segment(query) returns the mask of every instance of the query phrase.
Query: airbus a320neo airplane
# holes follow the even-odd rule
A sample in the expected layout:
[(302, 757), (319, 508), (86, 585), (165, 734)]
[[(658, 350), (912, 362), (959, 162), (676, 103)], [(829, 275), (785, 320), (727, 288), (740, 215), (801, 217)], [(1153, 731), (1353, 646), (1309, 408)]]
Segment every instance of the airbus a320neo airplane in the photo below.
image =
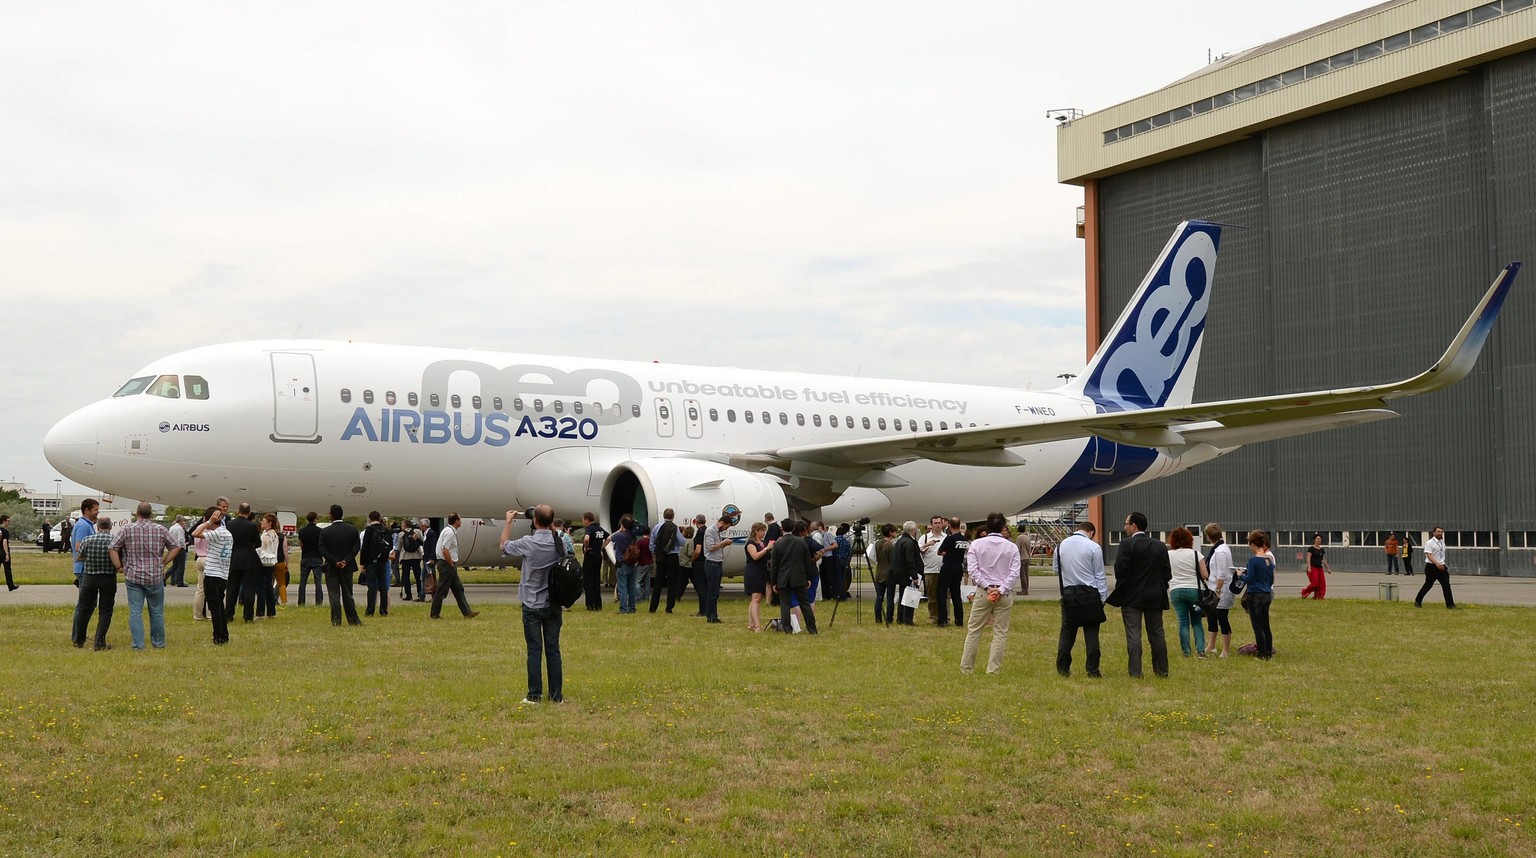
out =
[(1179, 226), (1084, 372), (1065, 386), (1049, 391), (526, 355), (488, 351), (311, 341), (258, 341), (193, 348), (151, 363), (109, 397), (66, 416), (45, 437), (46, 457), (59, 472), (83, 484), (131, 498), (202, 507), (221, 495), (282, 511), (324, 510), (335, 501), (349, 510), (498, 517), (507, 509), (548, 502), (567, 519), (592, 509), (610, 529), (625, 511), (654, 524), (667, 506), (682, 516), (715, 515), (733, 503), (750, 523), (769, 511), (835, 521), (924, 519), (938, 511), (970, 519), (1062, 504), (1179, 472), (1254, 442), (1388, 419), (1387, 401), (1445, 388), (1470, 372), (1519, 269), (1515, 262), (1501, 272), (1440, 360), (1420, 375), (1389, 384), (1205, 403), (1191, 403), (1220, 235), (1217, 224), (1190, 220)]

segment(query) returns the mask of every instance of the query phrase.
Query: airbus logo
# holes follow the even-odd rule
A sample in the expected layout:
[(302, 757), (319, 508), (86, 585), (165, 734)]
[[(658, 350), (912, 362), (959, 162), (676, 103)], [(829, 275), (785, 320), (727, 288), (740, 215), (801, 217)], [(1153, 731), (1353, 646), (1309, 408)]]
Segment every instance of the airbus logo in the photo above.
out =
[(167, 433), (171, 431), (172, 424), (167, 421), (162, 421), (159, 425), (159, 431), (163, 433)]
[(210, 424), (192, 424), (182, 423), (174, 424), (168, 421), (162, 421), (158, 426), (160, 433), (181, 432), (208, 432), (212, 430)]

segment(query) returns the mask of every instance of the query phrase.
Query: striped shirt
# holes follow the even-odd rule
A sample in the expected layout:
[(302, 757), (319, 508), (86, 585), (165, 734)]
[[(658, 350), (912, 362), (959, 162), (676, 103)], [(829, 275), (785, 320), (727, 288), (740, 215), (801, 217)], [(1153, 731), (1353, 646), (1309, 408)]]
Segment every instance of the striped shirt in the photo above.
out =
[(182, 547), (173, 540), (166, 528), (149, 519), (137, 519), (124, 527), (113, 538), (111, 547), (119, 552), (123, 565), (126, 580), (131, 583), (147, 586), (163, 583), (163, 557), (165, 551)]
[(233, 536), (221, 522), (219, 527), (205, 529), (199, 539), (204, 541), (206, 546), (204, 552), (205, 564), (202, 574), (213, 578), (228, 579), (232, 548)]

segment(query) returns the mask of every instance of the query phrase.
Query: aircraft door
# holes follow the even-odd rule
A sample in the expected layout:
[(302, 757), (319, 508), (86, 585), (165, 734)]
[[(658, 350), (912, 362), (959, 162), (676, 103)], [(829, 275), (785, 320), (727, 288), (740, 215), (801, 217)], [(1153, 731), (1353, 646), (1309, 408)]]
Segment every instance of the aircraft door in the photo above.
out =
[[(1118, 446), (1116, 442), (1095, 436), (1090, 436), (1090, 446), (1092, 450), (1092, 472), (1096, 474), (1113, 474), (1118, 454)], [(1096, 411), (1101, 414), (1107, 412), (1102, 406), (1098, 406)]]
[(655, 402), (657, 423), (657, 435), (662, 438), (670, 438), (674, 434), (672, 407), (670, 400), (665, 398), (657, 398)]
[(272, 352), (271, 359), (274, 389), (274, 420), (271, 440), (279, 442), (318, 443), (318, 398), (314, 360), (312, 354), (289, 352)]
[(699, 402), (695, 400), (689, 399), (684, 401), (684, 416), (686, 420), (686, 433), (688, 438), (697, 439), (702, 438), (702, 411)]

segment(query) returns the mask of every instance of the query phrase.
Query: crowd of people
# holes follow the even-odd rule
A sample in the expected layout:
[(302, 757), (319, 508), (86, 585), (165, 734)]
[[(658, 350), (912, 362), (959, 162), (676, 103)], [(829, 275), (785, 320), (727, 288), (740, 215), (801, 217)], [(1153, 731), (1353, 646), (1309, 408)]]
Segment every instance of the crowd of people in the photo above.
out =
[[(547, 664), (549, 701), (564, 700), (559, 640), (563, 609), (551, 600), (551, 570), (581, 542), (585, 608), (603, 609), (605, 555), (611, 558), (619, 614), (635, 614), (648, 600), (650, 612), (673, 612), (691, 586), (697, 595), (697, 617), (720, 624), (719, 602), (725, 562), (732, 550), (742, 549), (749, 630), (819, 633), (814, 603), (851, 598), (853, 555), (864, 529), (764, 516), (737, 546), (738, 513), (696, 517), (679, 527), (672, 508), (650, 529), (625, 514), (611, 533), (588, 511), (572, 529), (543, 505), (530, 511), (534, 532), (517, 540), (510, 536), (518, 512), (508, 512), (500, 545), (523, 569), (519, 590), (529, 657), (529, 703), (546, 698), (541, 666)], [(1231, 609), (1247, 612), (1254, 640), (1246, 649), (1266, 661), (1276, 653), (1270, 618), (1276, 562), (1265, 531), (1248, 532), (1249, 556), (1240, 568), (1219, 524), (1205, 525), (1203, 554), (1190, 530), (1177, 526), (1163, 541), (1150, 536), (1146, 516), (1136, 511), (1125, 518), (1110, 589), (1093, 522), (1083, 521), (1050, 552), (1062, 595), (1056, 669), (1069, 677), (1079, 631), (1084, 638), (1086, 673), (1102, 676), (1099, 628), (1107, 620), (1106, 607), (1119, 608), (1126, 637), (1127, 673), (1141, 678), (1145, 643), (1155, 676), (1169, 675), (1164, 613), (1172, 609), (1183, 656), (1227, 658), (1232, 652)], [(220, 497), (194, 525), (179, 515), (169, 528), (155, 522), (150, 504), (140, 504), (132, 521), (116, 529), (88, 498), (70, 534), (79, 594), (71, 628), (74, 646), (107, 649), (119, 572), (127, 581), (132, 647), (165, 647), (164, 587), (185, 585), (186, 556), (198, 558), (193, 619), (211, 622), (213, 644), (226, 645), (236, 616), (248, 623), (274, 617), (289, 597), (288, 544), (275, 513), (257, 515), (243, 502), (232, 515), (229, 499)], [(1035, 545), (1025, 533), (1010, 540), (1005, 516), (995, 512), (973, 532), (958, 518), (931, 517), (925, 530), (914, 521), (882, 525), (867, 548), (876, 624), (916, 626), (916, 609), (926, 600), (929, 625), (965, 627), (960, 670), (973, 673), (982, 635), (992, 630), (987, 673), (1001, 670), (1014, 595), (1028, 593), (1028, 567)], [(428, 519), (387, 522), (375, 511), (361, 530), (344, 520), (341, 507), (332, 505), (326, 528), (312, 511), (296, 535), (299, 548), (298, 604), (304, 606), (312, 578), (317, 607), (329, 599), (332, 625), (361, 625), (353, 579), (367, 590), (363, 616), (388, 616), (392, 589), (398, 583), (401, 600), (429, 602), (434, 621), (450, 593), (464, 619), (476, 618), (459, 577), (459, 515), (449, 514), (440, 530)], [(1416, 606), (1437, 582), (1453, 608), (1441, 528), (1425, 543), (1426, 579)], [(1323, 598), (1329, 568), (1320, 534), (1308, 551), (1309, 585), (1301, 597)], [(779, 617), (764, 622), (770, 606), (777, 606)]]

